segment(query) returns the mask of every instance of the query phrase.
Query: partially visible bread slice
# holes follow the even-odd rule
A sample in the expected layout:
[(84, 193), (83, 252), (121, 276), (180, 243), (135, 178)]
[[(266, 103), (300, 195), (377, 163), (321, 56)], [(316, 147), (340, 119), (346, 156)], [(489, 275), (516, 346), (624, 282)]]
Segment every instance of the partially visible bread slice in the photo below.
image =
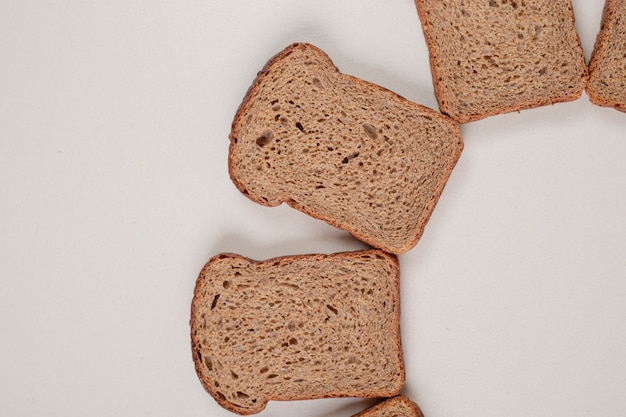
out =
[(369, 408), (351, 417), (423, 417), (423, 415), (417, 404), (410, 400), (406, 397), (399, 394), (398, 396), (388, 399)]
[(430, 60), (435, 91), (442, 112), (462, 123), (498, 114), (560, 102), (575, 100), (581, 96), (587, 80), (587, 71), (583, 52), (578, 35), (574, 27), (574, 14), (570, 0), (415, 0), (430, 54)]
[(284, 202), (301, 211), (351, 233), (368, 244), (392, 253), (403, 253), (413, 247), (419, 239), (463, 147), (458, 124), (437, 112), (406, 100), (391, 91), (348, 75), (341, 74), (324, 52), (310, 44), (293, 44), (269, 61), (249, 90), (234, 119), (230, 136), (229, 170), (231, 178), (240, 191), (255, 202), (268, 206), (276, 206)]
[(379, 250), (370, 250), (327, 255), (290, 256), (259, 262), (233, 254), (221, 254), (214, 257), (203, 268), (196, 283), (191, 314), (192, 353), (197, 373), (205, 389), (225, 408), (238, 414), (253, 414), (261, 411), (269, 400), (290, 400), (329, 397), (389, 397), (399, 393), (405, 380), (400, 334), (399, 264), (396, 257)]
[(600, 29), (589, 65), (590, 77), (587, 87), (587, 92), (592, 102), (597, 105), (611, 107), (626, 113), (626, 0), (606, 0)]

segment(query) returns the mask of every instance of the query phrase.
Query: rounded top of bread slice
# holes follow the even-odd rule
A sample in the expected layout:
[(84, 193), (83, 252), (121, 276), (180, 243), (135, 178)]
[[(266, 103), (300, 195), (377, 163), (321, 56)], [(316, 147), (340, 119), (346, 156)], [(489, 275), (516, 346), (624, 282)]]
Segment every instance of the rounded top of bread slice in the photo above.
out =
[(419, 239), (463, 147), (458, 123), (433, 110), (409, 101), (386, 89), (339, 72), (325, 52), (310, 44), (293, 44), (270, 60), (249, 90), (234, 119), (230, 139), (229, 168), (230, 176), (241, 192), (254, 201), (267, 206), (275, 206), (284, 202), (299, 210), (349, 232), (370, 245), (392, 253), (403, 253), (413, 247)]

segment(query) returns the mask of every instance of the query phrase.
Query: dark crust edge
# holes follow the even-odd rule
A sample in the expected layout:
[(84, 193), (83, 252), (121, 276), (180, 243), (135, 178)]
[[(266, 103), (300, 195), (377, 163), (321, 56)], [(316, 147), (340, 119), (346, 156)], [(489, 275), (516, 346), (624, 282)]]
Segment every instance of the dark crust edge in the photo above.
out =
[(411, 411), (411, 417), (424, 417), (420, 409), (417, 404), (409, 399), (403, 395), (397, 395), (397, 396), (390, 398), (384, 400), (352, 416), (353, 417), (368, 417), (373, 414), (380, 411), (384, 411), (388, 407), (393, 406), (397, 403), (404, 403)]
[[(397, 395), (404, 385), (406, 379), (402, 348), (400, 328), (400, 265), (397, 256), (378, 249), (340, 252), (331, 254), (314, 254), (281, 256), (261, 261), (254, 260), (250, 258), (233, 253), (221, 253), (214, 256), (204, 265), (196, 281), (191, 308), (190, 331), (192, 356), (196, 373), (205, 390), (213, 397), (220, 406), (234, 413), (241, 415), (249, 415), (258, 413), (265, 409), (268, 401), (282, 401), (307, 400), (325, 398), (342, 398), (346, 397), (363, 398), (389, 397)], [(257, 408), (245, 408), (239, 407), (218, 396), (211, 379), (202, 372), (203, 368), (201, 361), (196, 354), (196, 348), (198, 341), (195, 334), (198, 324), (195, 319), (197, 311), (203, 306), (200, 290), (204, 280), (204, 274), (213, 262), (219, 259), (229, 258), (243, 260), (256, 268), (263, 267), (264, 264), (308, 258), (321, 258), (358, 257), (363, 254), (372, 254), (379, 255), (387, 260), (394, 271), (393, 281), (391, 285), (394, 292), (392, 296), (396, 302), (394, 320), (394, 333), (398, 356), (398, 372), (399, 376), (397, 386), (391, 388), (387, 391), (373, 391), (366, 393), (349, 391), (333, 393), (328, 395), (314, 395), (295, 398), (291, 397), (275, 397), (259, 399)]]
[[(450, 108), (446, 105), (445, 96), (440, 85), (439, 81), (440, 72), (437, 64), (438, 56), (435, 45), (430, 32), (430, 25), (424, 15), (423, 4), (426, 0), (414, 0), (417, 9), (428, 50), (435, 95), (440, 106), (440, 111), (458, 122), (462, 124), (486, 118), (492, 116), (550, 105), (577, 100), (580, 98), (588, 83), (589, 75), (580, 38), (575, 28), (571, 29), (576, 33), (576, 39), (580, 57), (582, 64), (582, 80), (581, 87), (576, 91), (570, 94), (556, 96), (549, 98), (537, 99), (515, 105), (501, 107), (499, 110), (465, 115), (455, 115), (450, 113)], [(575, 17), (573, 7), (570, 0), (567, 4), (572, 25), (575, 21)], [(440, 104), (444, 99), (444, 105)]]
[(594, 90), (592, 82), (596, 73), (596, 69), (601, 66), (604, 54), (609, 46), (609, 38), (613, 28), (614, 21), (613, 16), (616, 8), (620, 6), (616, 0), (606, 0), (604, 5), (601, 22), (600, 29), (597, 35), (594, 47), (588, 67), (589, 75), (589, 81), (586, 88), (587, 95), (593, 104), (604, 107), (611, 107), (622, 112), (626, 112), (626, 103), (622, 101), (612, 100), (604, 97)]
[[(259, 204), (271, 207), (285, 203), (291, 207), (314, 218), (324, 221), (332, 226), (348, 232), (356, 238), (372, 246), (394, 254), (400, 254), (405, 253), (414, 247), (422, 236), (425, 227), (461, 154), (464, 146), (459, 125), (455, 120), (435, 110), (408, 100), (400, 95), (382, 86), (365, 81), (357, 77), (341, 73), (326, 53), (316, 46), (306, 43), (293, 43), (284, 49), (268, 61), (264, 67), (258, 74), (254, 82), (247, 92), (237, 111), (231, 126), (228, 164), (229, 176), (239, 191), (251, 200)], [(386, 95), (391, 94), (394, 99), (429, 115), (446, 121), (457, 142), (454, 152), (444, 172), (441, 180), (434, 189), (433, 197), (426, 207), (422, 216), (418, 217), (416, 230), (413, 236), (406, 240), (403, 245), (392, 245), (358, 232), (350, 223), (341, 222), (331, 217), (323, 215), (311, 209), (300, 204), (287, 196), (283, 198), (276, 204), (260, 199), (254, 198), (237, 179), (237, 172), (233, 165), (233, 151), (237, 143), (238, 132), (236, 127), (250, 106), (252, 96), (263, 82), (266, 74), (276, 62), (286, 57), (298, 48), (311, 48), (329, 62), (329, 70), (356, 83), (378, 91)]]

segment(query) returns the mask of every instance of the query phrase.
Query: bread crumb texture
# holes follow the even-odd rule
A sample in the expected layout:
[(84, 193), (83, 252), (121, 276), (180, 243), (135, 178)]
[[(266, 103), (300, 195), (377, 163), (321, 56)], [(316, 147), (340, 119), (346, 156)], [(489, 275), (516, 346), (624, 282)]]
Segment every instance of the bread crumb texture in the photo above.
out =
[(461, 152), (463, 145), (458, 124), (438, 112), (411, 102), (384, 88), (340, 73), (325, 53), (310, 44), (294, 44), (285, 49), (269, 62), (250, 89), (233, 122), (229, 160), (229, 169), (232, 180), (245, 195), (262, 205), (275, 206), (285, 202), (293, 207), (351, 233), (372, 246), (394, 253), (404, 253), (416, 244), (430, 215)]
[(590, 79), (587, 87), (587, 91), (592, 102), (597, 105), (613, 107), (626, 113), (626, 0), (606, 0), (604, 9), (601, 28), (598, 35), (590, 63)]
[(417, 404), (411, 401), (407, 397), (400, 395), (398, 396), (385, 400), (353, 416), (354, 417), (423, 417), (423, 415)]
[(433, 80), (441, 111), (462, 123), (483, 118), (492, 115), (576, 99), (580, 97), (587, 81), (587, 70), (583, 52), (578, 35), (574, 27), (574, 14), (570, 0), (415, 0), (429, 48)]
[(218, 254), (205, 265), (197, 281), (192, 305), (191, 324), (192, 353), (198, 375), (204, 387), (223, 407), (240, 414), (252, 414), (261, 411), (269, 400), (290, 400), (329, 397), (388, 397), (398, 394), (405, 379), (400, 338), (399, 269), (397, 258), (378, 250), (370, 250), (329, 255), (306, 255), (285, 257), (259, 262), (231, 254)]

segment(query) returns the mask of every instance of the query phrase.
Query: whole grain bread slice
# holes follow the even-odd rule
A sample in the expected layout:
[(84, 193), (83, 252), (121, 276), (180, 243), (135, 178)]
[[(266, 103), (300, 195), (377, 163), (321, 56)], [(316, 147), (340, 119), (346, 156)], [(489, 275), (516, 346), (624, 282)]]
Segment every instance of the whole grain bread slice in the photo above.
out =
[(398, 396), (385, 400), (363, 411), (352, 416), (353, 417), (423, 417), (423, 415), (417, 404), (406, 397), (402, 395), (398, 395)]
[(192, 305), (190, 321), (193, 359), (198, 376), (204, 387), (224, 408), (242, 415), (260, 412), (269, 400), (293, 400), (329, 397), (388, 397), (398, 394), (405, 380), (400, 333), (399, 263), (396, 257), (379, 250), (368, 250), (327, 255), (303, 255), (282, 257), (259, 262), (234, 254), (221, 254), (214, 257), (204, 266), (197, 280)]
[(587, 69), (581, 44), (574, 26), (574, 13), (570, 0), (415, 0), (429, 52), (433, 81), (441, 112), (462, 123), (480, 119), (490, 116), (544, 105), (574, 100), (580, 97), (587, 81)]
[(606, 0), (604, 8), (601, 26), (592, 55), (589, 66), (590, 77), (587, 87), (587, 92), (591, 101), (597, 105), (611, 107), (626, 113), (626, 0)]
[(416, 244), (460, 155), (463, 145), (458, 124), (437, 112), (409, 101), (390, 91), (357, 78), (340, 73), (323, 51), (309, 44), (292, 44), (270, 60), (250, 88), (234, 119), (230, 136), (229, 169), (231, 179), (244, 195), (261, 205), (276, 206), (284, 202), (301, 211), (346, 231), (372, 246), (396, 254), (406, 252)]

